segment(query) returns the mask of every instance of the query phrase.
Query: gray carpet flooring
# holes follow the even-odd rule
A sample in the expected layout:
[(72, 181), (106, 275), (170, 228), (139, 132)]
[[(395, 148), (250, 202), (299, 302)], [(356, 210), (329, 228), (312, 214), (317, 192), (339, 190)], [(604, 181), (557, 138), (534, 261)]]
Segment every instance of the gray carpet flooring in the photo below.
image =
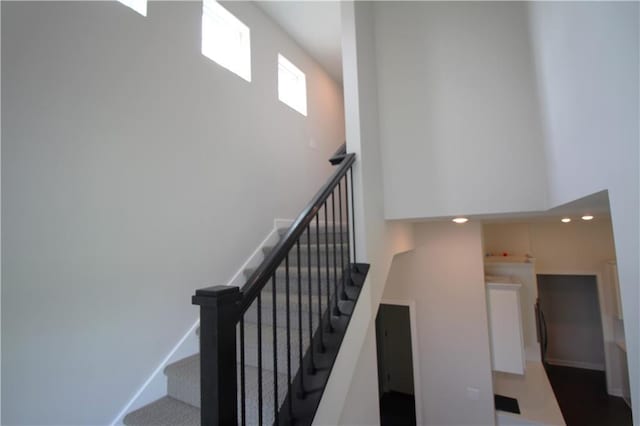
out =
[[(274, 419), (274, 379), (278, 386), (277, 406), (285, 400), (287, 388), (287, 337), (286, 316), (289, 311), (289, 335), (292, 379), (299, 368), (298, 354), (300, 337), (302, 341), (303, 354), (308, 349), (311, 334), (316, 331), (320, 322), (319, 312), (327, 312), (327, 297), (333, 298), (335, 291), (334, 281), (340, 282), (342, 266), (348, 264), (348, 249), (345, 232), (342, 245), (338, 228), (335, 247), (332, 232), (326, 233), (321, 225), (318, 231), (311, 227), (310, 240), (305, 233), (300, 241), (300, 260), (298, 269), (298, 254), (295, 245), (289, 255), (289, 302), (287, 310), (286, 281), (287, 271), (283, 264), (277, 269), (275, 289), (270, 282), (261, 294), (262, 366), (262, 424), (272, 424)], [(167, 381), (167, 396), (125, 415), (124, 424), (128, 426), (171, 426), (200, 424), (200, 356), (196, 354), (167, 366), (164, 371)], [(247, 425), (259, 425), (258, 364), (258, 310), (256, 301), (245, 314), (244, 364), (245, 378), (245, 415)], [(277, 374), (274, 374), (274, 346), (277, 359)], [(268, 254), (274, 247), (264, 247), (264, 255)], [(240, 344), (238, 331), (238, 359), (240, 359)], [(245, 276), (249, 277), (253, 270), (245, 270)], [(275, 325), (273, 319), (274, 305), (276, 316)], [(280, 230), (280, 236), (284, 236), (285, 230)], [(238, 406), (240, 416), (241, 403), (239, 399)], [(238, 365), (238, 375), (241, 369)]]

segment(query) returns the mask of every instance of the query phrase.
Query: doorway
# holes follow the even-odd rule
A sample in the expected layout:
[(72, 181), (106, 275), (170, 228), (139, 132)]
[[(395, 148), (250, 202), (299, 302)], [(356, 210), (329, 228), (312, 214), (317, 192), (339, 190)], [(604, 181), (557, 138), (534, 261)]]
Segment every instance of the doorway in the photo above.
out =
[(376, 318), (376, 333), (378, 368), (378, 377), (380, 404), (380, 417), (382, 426), (392, 425), (397, 426), (416, 426), (416, 396), (414, 379), (415, 373), (411, 319), (410, 306), (397, 304), (381, 303)]
[(568, 426), (591, 424), (632, 425), (631, 412), (622, 399), (608, 394), (605, 372), (605, 351), (603, 333), (603, 325), (597, 277), (593, 275), (551, 275), (537, 274), (540, 317), (543, 331), (541, 334), (542, 358), (549, 379)]

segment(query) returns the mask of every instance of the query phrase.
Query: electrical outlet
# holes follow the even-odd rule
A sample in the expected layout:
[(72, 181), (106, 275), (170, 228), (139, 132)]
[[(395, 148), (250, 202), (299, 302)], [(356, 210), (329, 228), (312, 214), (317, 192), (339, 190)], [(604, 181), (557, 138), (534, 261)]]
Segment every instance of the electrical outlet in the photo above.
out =
[(467, 396), (469, 400), (479, 400), (480, 393), (479, 389), (471, 387), (467, 387)]
[(310, 138), (309, 141), (309, 147), (313, 149), (318, 149), (318, 145), (314, 138)]

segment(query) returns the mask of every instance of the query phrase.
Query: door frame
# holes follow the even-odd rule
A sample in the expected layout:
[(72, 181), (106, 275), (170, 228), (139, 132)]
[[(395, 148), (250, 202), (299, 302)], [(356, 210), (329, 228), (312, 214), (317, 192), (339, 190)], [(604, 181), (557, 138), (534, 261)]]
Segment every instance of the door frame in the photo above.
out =
[(614, 396), (622, 396), (622, 390), (613, 387), (612, 373), (613, 363), (607, 345), (609, 341), (614, 341), (614, 335), (613, 326), (608, 318), (605, 293), (606, 291), (604, 282), (602, 272), (597, 270), (571, 269), (554, 268), (546, 269), (535, 269), (536, 280), (536, 289), (537, 287), (537, 275), (544, 275), (573, 276), (590, 276), (595, 277), (597, 290), (601, 324), (603, 335), (603, 341), (602, 341), (605, 359), (605, 373), (607, 393)]
[[(379, 304), (389, 305), (406, 306), (409, 310), (409, 315), (411, 339), (412, 360), (413, 368), (414, 397), (415, 405), (416, 425), (422, 425), (422, 399), (420, 366), (419, 362), (418, 339), (416, 313), (416, 305), (414, 300), (392, 299), (382, 299)], [(380, 306), (378, 306), (379, 311)]]

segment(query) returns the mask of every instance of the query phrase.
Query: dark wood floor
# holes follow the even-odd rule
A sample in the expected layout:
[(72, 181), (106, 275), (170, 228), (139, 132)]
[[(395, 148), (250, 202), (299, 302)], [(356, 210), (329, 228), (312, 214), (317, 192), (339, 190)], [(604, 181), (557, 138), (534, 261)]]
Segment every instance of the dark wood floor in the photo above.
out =
[(622, 398), (608, 396), (606, 389), (606, 380), (604, 372), (566, 367), (546, 365), (547, 373), (563, 415), (568, 426), (623, 426), (632, 425), (632, 416), (631, 411)]
[(415, 407), (415, 403), (414, 396), (396, 392), (387, 392), (382, 395), (380, 402), (381, 426), (416, 426)]

